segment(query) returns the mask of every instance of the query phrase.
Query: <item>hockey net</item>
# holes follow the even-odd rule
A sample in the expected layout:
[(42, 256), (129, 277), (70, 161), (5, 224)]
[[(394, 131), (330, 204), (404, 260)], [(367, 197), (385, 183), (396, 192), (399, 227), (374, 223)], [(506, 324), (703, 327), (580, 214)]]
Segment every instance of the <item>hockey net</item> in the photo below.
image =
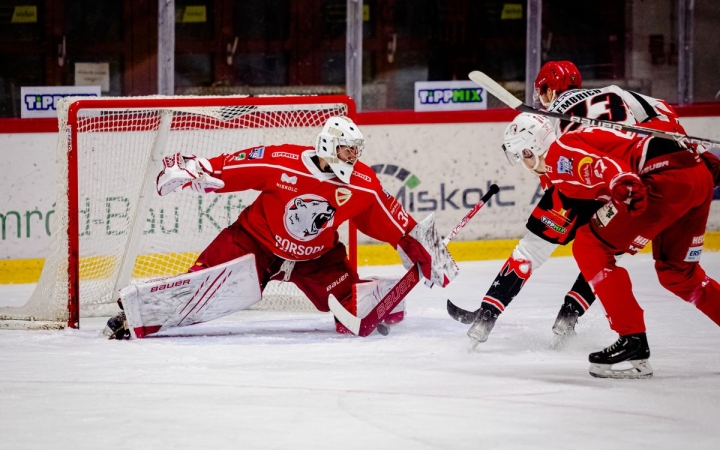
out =
[[(28, 302), (19, 308), (0, 308), (0, 328), (54, 328), (79, 326), (79, 316), (113, 315), (118, 309), (116, 303), (118, 289), (130, 283), (185, 273), (199, 254), (222, 229), (235, 221), (239, 213), (258, 196), (255, 191), (202, 195), (184, 190), (162, 197), (156, 194), (155, 179), (162, 167), (162, 158), (173, 153), (210, 157), (256, 146), (290, 143), (312, 146), (315, 137), (329, 117), (338, 115), (355, 116), (355, 105), (348, 96), (271, 96), (267, 97), (140, 97), (91, 99), (65, 98), (58, 103), (59, 135), (57, 147), (58, 189), (50, 248), (38, 284)], [(257, 309), (314, 310), (308, 299), (293, 284), (270, 282)], [(346, 226), (341, 231), (341, 240), (349, 247), (351, 260), (355, 257), (355, 238)]]

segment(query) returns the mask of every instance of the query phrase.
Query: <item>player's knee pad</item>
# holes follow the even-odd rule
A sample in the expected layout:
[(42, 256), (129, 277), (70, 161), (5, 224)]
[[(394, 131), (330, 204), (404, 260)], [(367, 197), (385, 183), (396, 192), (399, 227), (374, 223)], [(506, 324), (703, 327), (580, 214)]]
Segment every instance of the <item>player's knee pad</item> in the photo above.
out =
[(513, 251), (512, 258), (516, 260), (528, 260), (531, 264), (531, 270), (536, 270), (549, 259), (550, 256), (557, 246), (558, 244), (549, 242), (534, 234), (530, 233), (526, 233), (526, 235), (522, 238)]

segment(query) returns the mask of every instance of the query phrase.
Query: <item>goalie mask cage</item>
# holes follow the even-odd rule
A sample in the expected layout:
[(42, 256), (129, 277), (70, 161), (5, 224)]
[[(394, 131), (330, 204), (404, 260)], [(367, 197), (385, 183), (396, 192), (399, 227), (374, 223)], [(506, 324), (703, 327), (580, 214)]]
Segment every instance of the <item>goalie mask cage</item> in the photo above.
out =
[[(209, 157), (257, 146), (289, 143), (312, 146), (327, 118), (339, 115), (355, 118), (355, 105), (348, 96), (177, 97), (153, 97), (89, 99), (67, 98), (58, 102), (59, 134), (57, 147), (58, 187), (50, 248), (37, 286), (25, 306), (0, 308), (0, 328), (44, 328), (79, 327), (80, 311), (85, 316), (111, 315), (117, 312), (118, 289), (130, 283), (185, 273), (199, 254), (221, 230), (235, 221), (239, 213), (258, 196), (256, 191), (202, 195), (186, 190), (179, 190), (164, 197), (157, 195), (155, 182), (165, 156), (177, 153)], [(258, 309), (315, 310), (308, 299), (293, 284), (270, 282), (266, 288)], [(339, 236), (348, 247), (351, 263), (356, 264), (356, 234), (346, 223)]]

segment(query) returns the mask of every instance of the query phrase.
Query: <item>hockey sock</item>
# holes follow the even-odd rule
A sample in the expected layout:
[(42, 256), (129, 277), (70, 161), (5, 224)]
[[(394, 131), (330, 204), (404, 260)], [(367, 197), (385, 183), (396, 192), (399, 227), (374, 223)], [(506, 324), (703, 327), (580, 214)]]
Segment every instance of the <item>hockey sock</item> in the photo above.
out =
[(493, 282), (483, 299), (482, 306), (483, 309), (490, 307), (494, 308), (498, 314), (503, 311), (520, 291), (531, 274), (531, 264), (528, 260), (515, 258), (515, 253), (505, 262), (505, 263)]
[(585, 279), (582, 274), (579, 274), (570, 291), (566, 295), (564, 301), (564, 307), (566, 306), (578, 312), (578, 316), (582, 316), (596, 299), (592, 289)]

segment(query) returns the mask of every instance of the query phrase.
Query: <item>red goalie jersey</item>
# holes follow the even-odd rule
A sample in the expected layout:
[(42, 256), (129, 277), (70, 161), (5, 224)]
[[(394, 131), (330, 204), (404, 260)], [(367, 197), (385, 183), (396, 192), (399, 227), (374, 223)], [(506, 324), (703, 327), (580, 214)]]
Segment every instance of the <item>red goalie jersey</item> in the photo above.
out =
[(209, 159), (213, 169), (212, 175), (224, 181), (225, 186), (217, 192), (256, 190), (261, 192), (256, 201), (242, 211), (238, 219), (244, 229), (276, 255), (284, 259), (299, 261), (315, 259), (329, 251), (338, 240), (337, 228), (346, 221), (352, 218), (358, 230), (373, 238), (386, 242), (396, 247), (401, 237), (417, 224), (395, 198), (384, 190), (372, 169), (361, 162), (356, 163), (349, 183), (342, 183), (334, 174), (320, 171), (311, 159), (315, 154), (314, 148), (297, 145), (280, 145), (251, 148)]

